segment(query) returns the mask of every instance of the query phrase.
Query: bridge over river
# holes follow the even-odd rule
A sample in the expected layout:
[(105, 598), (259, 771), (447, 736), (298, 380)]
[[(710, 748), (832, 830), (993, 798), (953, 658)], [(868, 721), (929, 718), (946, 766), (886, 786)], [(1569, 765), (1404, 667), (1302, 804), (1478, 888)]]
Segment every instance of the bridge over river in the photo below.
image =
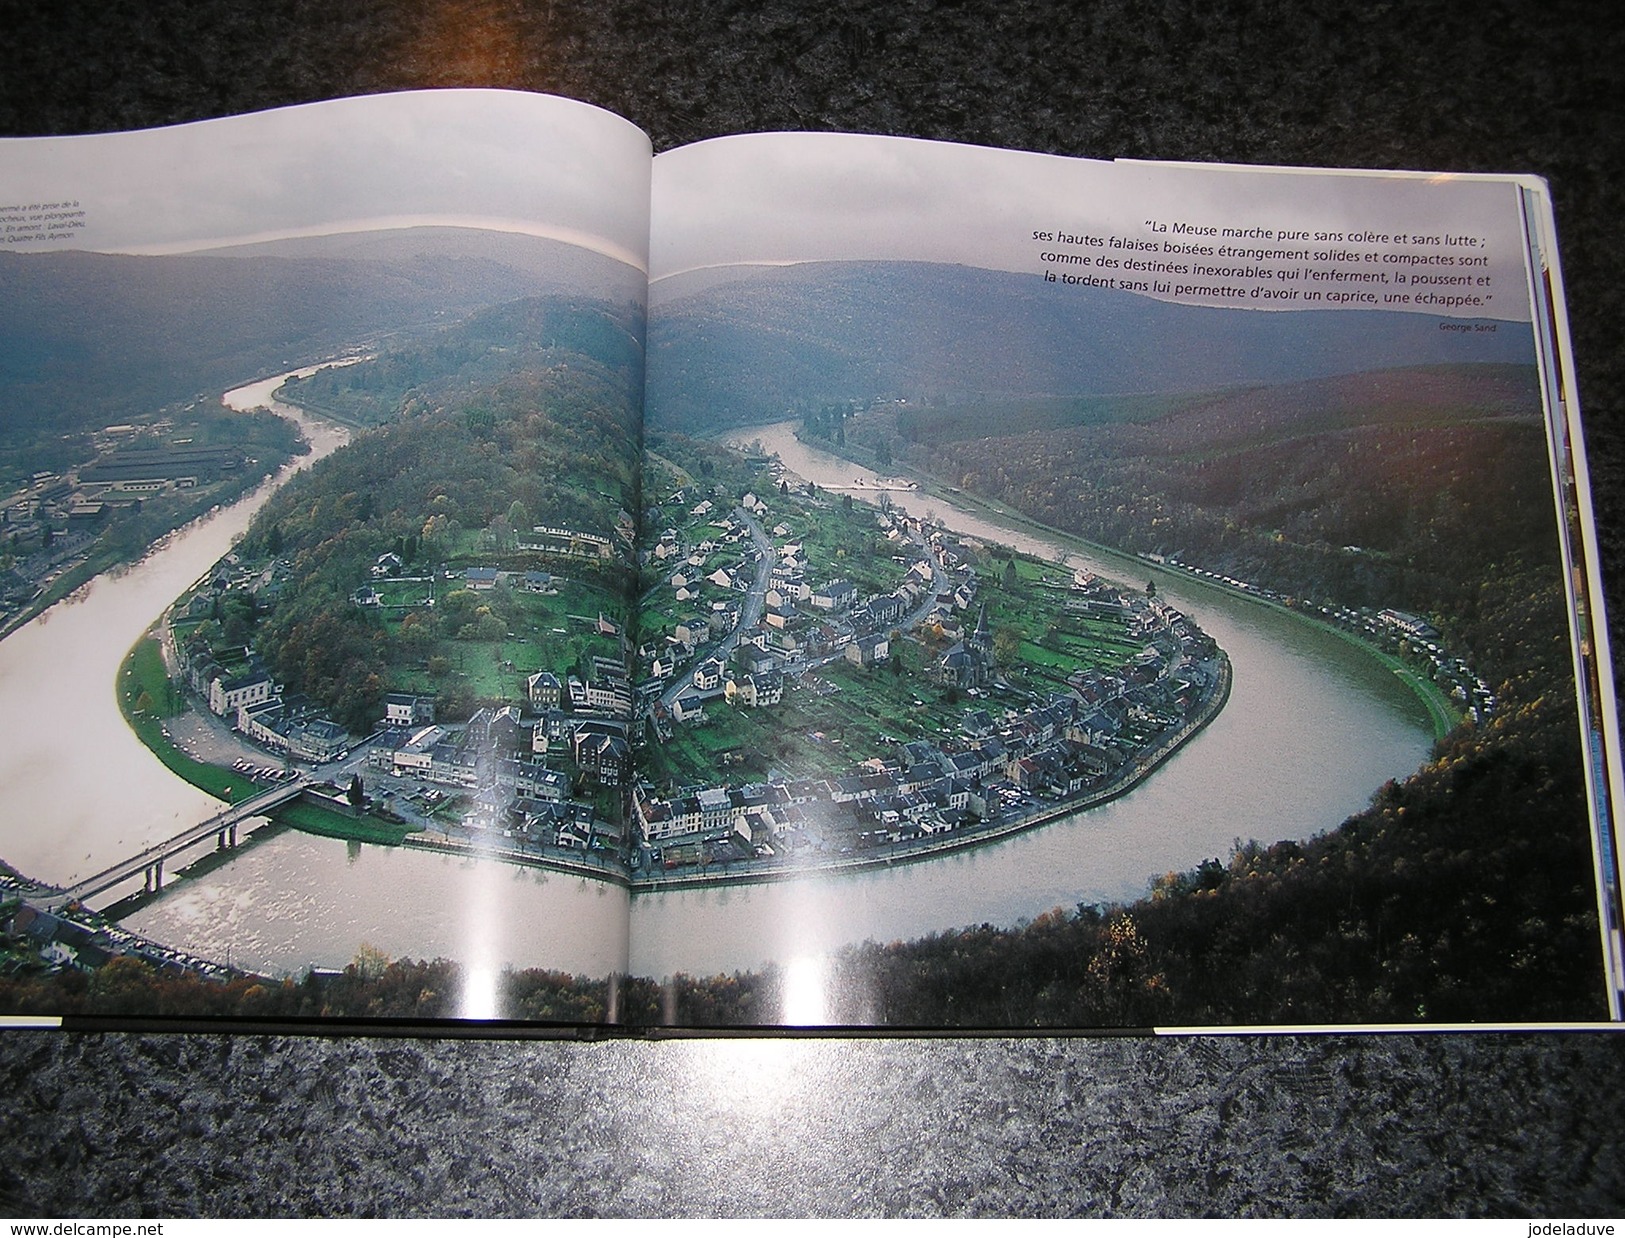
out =
[(151, 847), (67, 888), (44, 902), (53, 912), (72, 902), (82, 902), (138, 875), (145, 875), (147, 892), (162, 890), (164, 862), (214, 834), (221, 849), (236, 847), (238, 825), (245, 820), (263, 815), (301, 796), (313, 781), (308, 777), (299, 777), (261, 792)]

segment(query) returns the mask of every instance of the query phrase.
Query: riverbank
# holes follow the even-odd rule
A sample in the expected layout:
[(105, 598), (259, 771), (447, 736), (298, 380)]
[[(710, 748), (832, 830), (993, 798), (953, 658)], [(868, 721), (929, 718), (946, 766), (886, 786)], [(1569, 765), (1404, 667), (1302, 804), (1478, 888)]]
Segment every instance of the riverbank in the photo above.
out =
[[(103, 529), (73, 553), (61, 571), (51, 577), (40, 593), (0, 623), (1, 640), (104, 575), (133, 567), (172, 537), (218, 509), (236, 504), (300, 456), (294, 451), (277, 458), (273, 458), (238, 476), (232, 483), (216, 482), (170, 512), (153, 542), (134, 548), (119, 544), (116, 529)], [(161, 494), (143, 510), (158, 510), (158, 504), (174, 501)]]
[(1180, 564), (1147, 564), (1152, 568), (1177, 575), (1195, 585), (1224, 592), (1285, 615), (1334, 636), (1375, 659), (1395, 674), (1412, 692), (1428, 711), (1436, 740), (1442, 739), (1462, 721), (1461, 712), (1452, 706), (1450, 699), (1437, 685), (1397, 658), (1343, 627), (1250, 590), (1200, 576), (1192, 569)]
[(38, 596), (0, 623), (0, 640), (23, 626), (104, 573), (131, 561), (110, 547), (98, 547), (93, 543), (87, 555), (62, 571)]
[(507, 861), (518, 865), (608, 882), (626, 888), (633, 897), (690, 889), (764, 884), (821, 876), (854, 873), (921, 862), (949, 854), (986, 846), (1114, 801), (1138, 787), (1221, 713), (1231, 693), (1232, 675), (1229, 660), (1221, 652), (1216, 684), (1194, 715), (1152, 750), (1136, 758), (1125, 772), (1106, 785), (1010, 819), (872, 849), (866, 853), (779, 861), (744, 860), (697, 873), (627, 876), (583, 860), (536, 855), (480, 840), (414, 836), (403, 839), (402, 845), (416, 849)]
[[(169, 677), (157, 632), (146, 633), (129, 652), (119, 671), (117, 697), (124, 719), (144, 746), (168, 769), (195, 787), (228, 804), (261, 790), (239, 771), (195, 759), (178, 746), (167, 723), (189, 711), (182, 691)], [(273, 820), (323, 837), (395, 846), (405, 841), (410, 830), (374, 818), (358, 817), (301, 798), (267, 814)]]

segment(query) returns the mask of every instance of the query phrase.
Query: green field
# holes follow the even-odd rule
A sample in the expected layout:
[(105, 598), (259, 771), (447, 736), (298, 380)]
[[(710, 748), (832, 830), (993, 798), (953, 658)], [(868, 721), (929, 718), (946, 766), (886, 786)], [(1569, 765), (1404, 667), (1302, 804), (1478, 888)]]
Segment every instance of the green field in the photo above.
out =
[[(394, 636), (401, 636), (403, 625), (418, 627), (423, 636), (411, 643), (418, 657), (391, 670), (391, 689), (434, 695), (448, 678), (457, 677), (476, 700), (523, 700), (528, 676), (540, 670), (554, 671), (562, 680), (593, 655), (620, 658), (619, 640), (596, 633), (598, 614), (617, 622), (624, 609), (624, 598), (611, 590), (583, 581), (559, 580), (557, 594), (543, 596), (505, 585), (472, 594), (456, 582), (439, 582), (442, 603), (435, 611), (417, 610), (396, 614), (385, 611), (385, 622)], [(461, 604), (467, 614), (451, 617), (450, 604)]]
[(1143, 650), (1145, 642), (1130, 637), (1126, 619), (1116, 615), (1087, 615), (1065, 610), (1066, 602), (1078, 596), (1072, 589), (1070, 573), (1049, 563), (1023, 555), (1008, 557), (1001, 551), (989, 551), (981, 568), (986, 583), (978, 598), (987, 605), (989, 626), (997, 641), (1001, 631), (1020, 635), (1017, 656), (1001, 661), (999, 669), (1013, 685), (1035, 692), (1046, 692), (1078, 670), (1120, 668)]

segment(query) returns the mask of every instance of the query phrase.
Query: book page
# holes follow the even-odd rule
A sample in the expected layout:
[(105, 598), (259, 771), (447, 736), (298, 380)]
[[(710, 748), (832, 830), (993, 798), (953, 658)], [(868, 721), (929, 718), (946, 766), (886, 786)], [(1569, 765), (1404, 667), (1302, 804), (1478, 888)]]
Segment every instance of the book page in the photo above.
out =
[(354, 99), (150, 132), (0, 143), (0, 252), (6, 635), (0, 643), (1, 817), (0, 915), (10, 932), (0, 1010), (42, 1015), (184, 1013), (286, 1017), (518, 1018), (574, 1023), (614, 1019), (612, 976), (627, 966), (627, 896), (621, 860), (629, 703), (625, 663), (638, 466), (649, 165), (648, 138), (624, 120), (577, 102), (501, 92), (461, 90)]
[(1604, 968), (1610, 906), (1597, 874), (1603, 765), (1590, 762), (1575, 689), (1580, 633), (1552, 461), (1570, 426), (1533, 298), (1549, 277), (1531, 246), (1534, 186), (1518, 180), (1119, 164), (853, 135), (755, 135), (685, 147), (655, 160), (645, 452), (646, 548), (640, 663), (655, 708), (636, 812), (645, 847), (634, 893), (632, 973), (664, 988), (668, 1021), (1063, 1028), (1583, 1022), (1617, 1016)]

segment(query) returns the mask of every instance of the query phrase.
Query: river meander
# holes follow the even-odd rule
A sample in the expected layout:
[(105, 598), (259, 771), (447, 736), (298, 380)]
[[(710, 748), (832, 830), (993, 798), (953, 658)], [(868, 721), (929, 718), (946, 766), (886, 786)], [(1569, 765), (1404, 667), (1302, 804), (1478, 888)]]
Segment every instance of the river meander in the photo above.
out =
[[(113, 684), (123, 656), (168, 606), (228, 549), (278, 484), (347, 441), (347, 432), (270, 399), (288, 375), (279, 375), (227, 392), (224, 401), (240, 411), (264, 406), (299, 423), (313, 450), (251, 495), (175, 533), (131, 570), (97, 579), (0, 642), (0, 781), (7, 794), (0, 826), (0, 857), (28, 876), (61, 884), (89, 874), (218, 811), (219, 803), (169, 772), (137, 740), (119, 713)], [(166, 894), (124, 919), (130, 929), (198, 954), (277, 974), (347, 963), (365, 941), (396, 957), (452, 957), (491, 971), (508, 964), (560, 967), (599, 975), (626, 967), (626, 895), (611, 886), (513, 866), (357, 844), (276, 829), (199, 878), (171, 880)]]
[[(1127, 899), (1144, 893), (1151, 876), (1227, 856), (1235, 839), (1304, 838), (1338, 825), (1388, 779), (1407, 777), (1426, 759), (1434, 739), (1426, 710), (1410, 689), (1373, 657), (1335, 635), (1276, 610), (1170, 572), (1147, 571), (1137, 563), (1104, 561), (993, 523), (986, 517), (923, 493), (892, 493), (893, 504), (918, 515), (932, 513), (959, 531), (1092, 569), (1112, 579), (1138, 584), (1154, 576), (1161, 594), (1196, 620), (1230, 654), (1233, 692), (1222, 713), (1141, 786), (1119, 799), (996, 844), (921, 863), (845, 876), (761, 885), (687, 890), (637, 898), (633, 903), (633, 971), (658, 976), (678, 970), (702, 973), (821, 955), (853, 941), (906, 939), (969, 923), (1007, 924), (1076, 903)], [(739, 432), (735, 443), (759, 442), (799, 475), (827, 487), (851, 482), (855, 465), (799, 443), (789, 423)]]
[[(1336, 825), (1388, 778), (1404, 778), (1426, 758), (1432, 738), (1425, 709), (1398, 679), (1358, 648), (1285, 614), (1163, 572), (1158, 590), (1197, 620), (1230, 653), (1233, 693), (1222, 714), (1142, 786), (1113, 802), (992, 845), (891, 869), (757, 885), (675, 891), (633, 900), (629, 951), (625, 895), (614, 886), (510, 865), (274, 832), (196, 879), (183, 879), (125, 921), (132, 929), (199, 954), (278, 974), (349, 962), (363, 941), (394, 957), (449, 957), (482, 970), (541, 965), (595, 975), (626, 968), (643, 975), (704, 974), (814, 958), (854, 941), (905, 939), (968, 923), (1010, 924), (1054, 907), (1137, 896), (1152, 875), (1227, 854), (1235, 838), (1302, 838)], [(181, 532), (132, 571), (97, 581), (0, 643), (0, 781), (9, 795), (0, 830), (0, 856), (32, 876), (60, 883), (91, 872), (212, 812), (214, 801), (168, 773), (130, 734), (117, 710), (112, 681), (124, 653), (170, 602), (231, 545), (272, 487)], [(957, 529), (1055, 558), (1060, 548), (922, 494), (893, 495), (899, 506), (935, 513)], [(826, 486), (851, 480), (852, 464), (805, 448), (783, 425), (748, 431), (799, 473)], [(227, 393), (233, 408), (267, 404), (279, 376)], [(299, 420), (321, 455), (344, 437), (282, 405), (274, 408)], [(1138, 565), (1092, 563), (1103, 575), (1137, 581)]]

